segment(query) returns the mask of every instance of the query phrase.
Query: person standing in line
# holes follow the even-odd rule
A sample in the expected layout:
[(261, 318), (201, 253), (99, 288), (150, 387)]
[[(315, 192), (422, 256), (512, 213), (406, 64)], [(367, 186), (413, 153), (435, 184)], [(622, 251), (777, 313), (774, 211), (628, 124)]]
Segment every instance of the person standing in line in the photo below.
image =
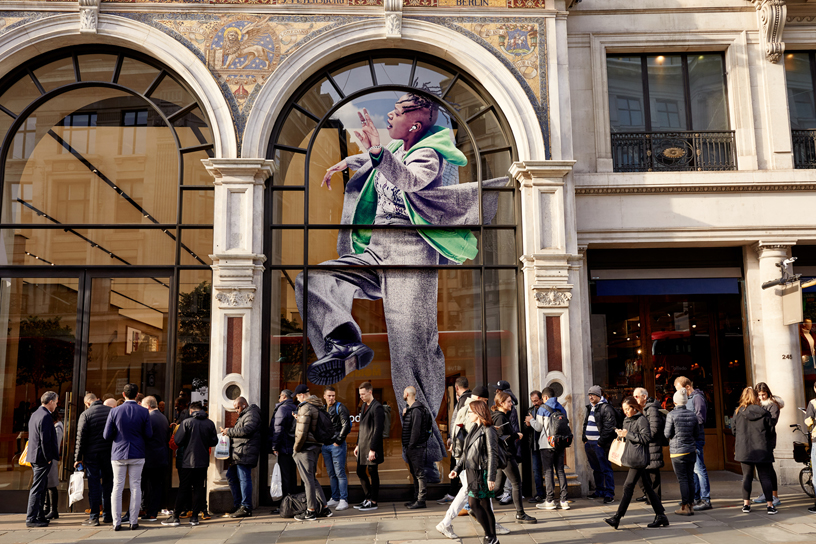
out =
[(774, 461), (772, 446), (776, 442), (775, 432), (770, 413), (762, 408), (755, 390), (750, 387), (746, 387), (741, 394), (739, 406), (736, 410), (732, 419), (732, 430), (735, 440), (735, 460), (741, 464), (743, 475), (743, 502), (742, 513), (749, 513), (751, 509), (750, 497), (754, 472), (756, 470), (766, 501), (768, 515), (775, 515), (777, 511), (772, 500), (766, 500), (772, 496), (772, 483), (771, 466)]
[(31, 464), (33, 473), (27, 508), (26, 526), (32, 528), (48, 527), (49, 520), (45, 519), (43, 509), (48, 476), (52, 463), (59, 463), (59, 449), (57, 443), (57, 437), (52, 414), (57, 408), (59, 397), (54, 391), (46, 391), (41, 398), (41, 406), (29, 417), (28, 428), (27, 460)]
[(499, 544), (496, 531), (496, 523), (490, 499), (495, 497), (497, 486), (496, 478), (498, 473), (499, 439), (485, 401), (479, 400), (470, 403), (468, 420), (474, 426), (468, 434), (456, 467), (448, 474), (451, 479), (466, 471), (468, 475), (462, 485), (467, 488), (468, 500), (473, 515), (482, 527), (485, 533), (484, 544)]
[[(516, 408), (518, 404), (518, 400), (511, 390), (510, 383), (504, 380), (497, 381), (496, 390), (501, 391), (509, 395), (512, 400), (512, 407), (507, 417), (511, 428), (520, 438), (524, 438), (521, 432), (520, 420)], [(504, 484), (499, 500), (499, 505), (506, 505), (513, 502), (512, 493), (512, 485), (510, 479), (506, 477)], [(515, 459), (517, 463), (521, 463), (521, 442), (517, 439), (512, 455)]]
[(564, 468), (566, 448), (560, 447), (556, 448), (548, 442), (552, 423), (551, 417), (557, 411), (562, 413), (564, 418), (567, 418), (566, 410), (558, 401), (552, 388), (547, 387), (542, 390), (543, 403), (536, 412), (535, 419), (530, 421), (533, 428), (540, 432), (539, 455), (544, 473), (546, 488), (545, 500), (535, 507), (547, 510), (554, 510), (557, 506), (555, 500), (553, 472), (555, 472), (559, 481), (560, 498), (559, 502), (562, 510), (570, 509), (568, 498), (567, 481)]
[[(44, 517), (46, 520), (59, 519), (58, 507), (59, 497), (59, 493), (58, 489), (59, 483), (59, 462), (51, 464), (48, 476), (47, 489), (44, 505)], [(64, 435), (64, 427), (59, 410), (55, 410), (52, 414), (57, 440), (57, 445), (58, 451), (62, 451), (62, 443)]]
[(234, 426), (230, 428), (220, 428), (221, 434), (231, 438), (231, 464), (227, 471), (226, 475), (232, 493), (234, 510), (230, 515), (231, 518), (251, 517), (253, 507), (252, 469), (257, 466), (259, 460), (261, 447), (261, 416), (259, 407), (254, 404), (250, 405), (245, 397), (241, 396), (233, 401), (233, 409), (238, 412), (238, 417)]
[[(784, 401), (779, 397), (772, 394), (768, 386), (765, 382), (759, 382), (754, 388), (760, 401), (760, 405), (770, 413), (773, 427), (774, 428), (773, 443), (770, 451), (774, 451), (776, 447), (776, 428), (781, 410), (784, 406)], [(771, 475), (773, 494), (773, 503), (774, 507), (781, 506), (781, 501), (778, 495), (778, 478), (774, 466), (771, 464)], [(766, 502), (765, 494), (761, 494), (753, 502), (759, 504)]]
[[(634, 492), (634, 488), (637, 481), (642, 479), (649, 462), (649, 447), (652, 437), (649, 423), (636, 399), (630, 396), (623, 399), (623, 411), (626, 416), (622, 430), (616, 429), (617, 437), (625, 440), (626, 444), (622, 459), (622, 465), (629, 468), (623, 491), (623, 495), (615, 515), (603, 520), (617, 530), (621, 519), (625, 516)], [(667, 527), (669, 523), (660, 498), (652, 489), (650, 480), (644, 480), (643, 485), (655, 515), (654, 521), (646, 526), (650, 528)]]
[(691, 380), (683, 376), (675, 379), (674, 385), (677, 390), (684, 389), (688, 396), (688, 402), (692, 404), (690, 408), (697, 417), (701, 429), (697, 445), (695, 469), (695, 503), (693, 507), (694, 511), (704, 511), (712, 508), (710, 496), (710, 483), (704, 458), (705, 432), (705, 424), (707, 416), (707, 403), (703, 392), (694, 388)]
[(501, 390), (497, 390), (494, 399), (494, 405), (491, 409), (493, 426), (499, 438), (499, 447), (504, 449), (506, 456), (506, 466), (500, 470), (498, 475), (499, 489), (503, 489), (501, 483), (505, 477), (510, 482), (512, 500), (516, 509), (515, 521), (520, 524), (530, 524), (537, 523), (537, 519), (527, 515), (524, 511), (522, 499), (521, 480), (518, 464), (515, 457), (516, 443), (520, 438), (521, 433), (515, 433), (509, 420), (509, 416), (513, 407), (513, 401), (509, 394)]
[(385, 419), (384, 407), (373, 397), (373, 389), (370, 382), (363, 382), (359, 388), (359, 394), (362, 404), (359, 420), (358, 443), (354, 450), (354, 454), (357, 459), (357, 473), (365, 496), (363, 501), (354, 507), (361, 511), (377, 510), (378, 506), (379, 481), (378, 466), (384, 461), (383, 446), (383, 431)]
[(595, 491), (587, 497), (591, 499), (602, 498), (605, 505), (614, 502), (614, 482), (612, 466), (608, 460), (609, 449), (615, 437), (616, 423), (615, 411), (604, 397), (600, 386), (594, 385), (589, 389), (588, 396), (590, 404), (586, 406), (586, 416), (583, 426), (582, 439), (584, 443), (586, 455), (594, 474)]
[(676, 391), (673, 397), (675, 408), (667, 416), (664, 432), (664, 436), (670, 441), (670, 455), (673, 468), (679, 483), (681, 498), (681, 508), (673, 513), (678, 515), (689, 516), (694, 515), (693, 505), (694, 489), (694, 467), (696, 460), (696, 446), (701, 430), (696, 415), (687, 408), (687, 394), (685, 390)]
[(88, 494), (90, 510), (90, 517), (83, 522), (83, 526), (100, 526), (99, 511), (103, 511), (103, 523), (113, 523), (111, 503), (113, 484), (113, 473), (111, 463), (111, 441), (104, 438), (103, 434), (111, 407), (106, 405), (92, 393), (87, 393), (84, 398), (85, 409), (79, 418), (77, 428), (74, 469), (78, 467), (82, 462), (88, 483)]
[(427, 485), (425, 469), (427, 443), (433, 428), (431, 413), (423, 403), (416, 398), (417, 391), (412, 385), (403, 390), (403, 398), (407, 405), (402, 414), (402, 436), (403, 458), (407, 460), (411, 476), (414, 482), (413, 501), (404, 504), (409, 509), (426, 509)]
[(649, 423), (652, 439), (649, 445), (650, 463), (646, 469), (639, 485), (643, 494), (636, 501), (650, 503), (645, 493), (645, 486), (644, 482), (648, 479), (656, 495), (662, 499), (662, 490), (660, 469), (664, 466), (663, 447), (668, 445), (664, 434), (665, 422), (663, 415), (660, 411), (660, 405), (653, 398), (649, 397), (648, 392), (645, 388), (637, 387), (632, 394), (638, 402), (644, 415)]
[[(467, 377), (463, 376), (459, 376), (455, 381), (454, 385), (455, 403), (449, 419), (447, 445), (450, 456), (450, 471), (456, 466), (456, 460), (454, 456), (455, 424), (456, 418), (459, 411), (472, 394), (469, 388), (469, 382)], [(437, 500), (437, 504), (446, 504), (452, 502), (457, 495), (461, 487), (460, 479), (451, 479), (446, 493), (441, 499)]]
[[(293, 398), (294, 394), (291, 390), (283, 389), (279, 396), (279, 401), (276, 405), (271, 418), (269, 433), (269, 449), (277, 458), (277, 462), (280, 466), (282, 497), (295, 493), (297, 482), (296, 478), (297, 470), (293, 457), (294, 433), (296, 421), (297, 404)], [(272, 510), (273, 515), (279, 514), (279, 507)]]
[(146, 454), (142, 480), (142, 490), (145, 506), (145, 514), (141, 517), (142, 521), (153, 522), (158, 521), (158, 515), (163, 502), (165, 483), (169, 475), (169, 423), (166, 417), (159, 409), (159, 404), (154, 396), (146, 396), (141, 403), (144, 408), (148, 409), (152, 435), (146, 442)]
[(333, 512), (326, 506), (327, 502), (321, 486), (316, 477), (317, 462), (322, 446), (315, 438), (316, 429), (319, 422), (319, 411), (325, 408), (319, 398), (309, 393), (309, 389), (304, 383), (296, 387), (295, 394), (298, 401), (297, 422), (293, 449), (294, 453), (293, 457), (304, 485), (307, 503), (307, 510), (303, 513), (296, 515), (295, 519), (299, 521), (316, 521), (318, 517), (330, 517)]
[(525, 419), (525, 427), (524, 432), (527, 436), (531, 451), (531, 459), (532, 475), (534, 482), (535, 496), (529, 499), (529, 503), (540, 503), (545, 501), (546, 495), (544, 485), (542, 465), (539, 442), (540, 440), (540, 433), (531, 426), (531, 422), (536, 416), (537, 411), (543, 403), (540, 391), (534, 390), (530, 395), (531, 404)]
[(324, 389), (324, 399), (326, 403), (326, 409), (331, 419), (338, 440), (333, 444), (322, 446), (323, 459), (330, 479), (331, 497), (327, 505), (339, 511), (348, 509), (348, 482), (346, 469), (347, 453), (346, 438), (351, 431), (350, 412), (341, 402), (337, 400), (335, 387), (327, 385)]
[(209, 418), (200, 401), (196, 401), (189, 405), (190, 415), (178, 427), (175, 433), (175, 442), (183, 452), (180, 471), (180, 481), (173, 514), (170, 518), (162, 522), (162, 526), (179, 526), (181, 513), (191, 504), (192, 508), (190, 520), (190, 526), (200, 525), (199, 514), (205, 507), (206, 480), (210, 459), (210, 449), (218, 444), (218, 435), (215, 425)]
[(104, 439), (112, 441), (111, 461), (114, 477), (112, 500), (114, 531), (121, 531), (122, 517), (122, 496), (127, 475), (130, 491), (129, 512), (130, 530), (138, 529), (139, 510), (141, 503), (141, 479), (146, 453), (146, 441), (153, 436), (148, 410), (139, 405), (135, 400), (138, 393), (138, 386), (132, 383), (125, 385), (123, 393), (124, 403), (111, 410), (108, 416), (103, 434)]
[(117, 400), (114, 398), (108, 398), (103, 401), (104, 406), (105, 406), (112, 409), (118, 406)]

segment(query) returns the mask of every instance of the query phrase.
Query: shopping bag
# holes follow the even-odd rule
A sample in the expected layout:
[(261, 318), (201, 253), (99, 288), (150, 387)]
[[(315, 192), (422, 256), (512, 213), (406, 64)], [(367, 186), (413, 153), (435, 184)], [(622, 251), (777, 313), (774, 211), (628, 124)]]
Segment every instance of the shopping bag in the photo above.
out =
[(27, 460), (28, 445), (28, 441), (27, 441), (21, 454), (18, 462), (20, 466), (24, 466), (31, 467), (31, 463)]
[(626, 443), (624, 440), (617, 438), (619, 439), (614, 440), (611, 446), (608, 456), (608, 460), (612, 463), (622, 467), (622, 459), (625, 449)]
[(274, 467), (270, 482), (270, 495), (273, 500), (278, 500), (283, 497), (282, 484), (281, 474), (280, 467), (277, 462)]
[(221, 434), (219, 437), (218, 445), (216, 447), (214, 455), (216, 459), (228, 459), (230, 456), (230, 440), (228, 436)]
[(70, 476), (68, 489), (69, 499), (69, 506), (82, 500), (84, 495), (84, 471), (77, 470)]

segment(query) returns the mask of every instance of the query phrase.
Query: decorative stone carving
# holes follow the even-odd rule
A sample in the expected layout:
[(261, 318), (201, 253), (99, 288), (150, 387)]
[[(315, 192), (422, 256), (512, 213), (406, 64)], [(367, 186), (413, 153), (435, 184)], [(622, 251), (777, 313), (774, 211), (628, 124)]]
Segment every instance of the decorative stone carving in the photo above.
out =
[(541, 306), (548, 307), (567, 307), (572, 297), (572, 292), (560, 291), (557, 288), (553, 287), (549, 291), (543, 292), (536, 292), (535, 297)]
[(386, 37), (391, 38), (401, 38), (402, 22), (402, 14), (403, 0), (385, 0), (384, 3), (385, 15)]
[(79, 5), (80, 25), (79, 29), (80, 33), (97, 33), (98, 17), (98, 13), (100, 0), (79, 0)]
[(785, 50), (785, 45), (782, 40), (782, 36), (787, 18), (787, 9), (786, 0), (749, 0), (755, 5), (760, 17), (760, 31), (764, 51), (767, 59), (773, 63), (777, 63), (781, 58)]
[(215, 298), (220, 302), (222, 306), (229, 307), (247, 307), (251, 306), (255, 296), (253, 292), (241, 292), (236, 288), (229, 292), (222, 292), (217, 294)]

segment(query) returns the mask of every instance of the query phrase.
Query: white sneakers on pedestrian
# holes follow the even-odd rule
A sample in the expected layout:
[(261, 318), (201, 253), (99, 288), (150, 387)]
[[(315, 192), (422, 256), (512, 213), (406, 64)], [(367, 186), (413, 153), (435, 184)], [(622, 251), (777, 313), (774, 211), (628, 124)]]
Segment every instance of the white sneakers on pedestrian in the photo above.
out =
[(447, 493), (445, 496), (435, 502), (439, 503), (437, 504), (446, 504), (451, 502), (456, 498)]
[(560, 508), (563, 510), (568, 510), (570, 509), (570, 505), (568, 501), (561, 501), (560, 504)]
[(496, 531), (497, 536), (498, 535), (502, 535), (509, 534), (510, 530), (498, 523), (497, 522), (495, 527)]
[(331, 499), (327, 502), (327, 506), (330, 507), (334, 507), (338, 505), (339, 503), (339, 501), (332, 499)]
[(537, 503), (536, 508), (540, 509), (549, 510), (554, 510), (557, 508), (557, 504), (553, 501), (546, 501), (538, 504)]
[(340, 511), (345, 510), (349, 508), (349, 506), (346, 500), (341, 499), (337, 504), (336, 508), (335, 509), (336, 511)]
[(507, 502), (512, 500), (512, 498), (510, 494), (509, 493), (505, 493), (498, 498), (499, 502)]
[(457, 539), (460, 537), (453, 532), (452, 527), (444, 524), (444, 522), (440, 522), (440, 523), (436, 525), (436, 530), (446, 537), (450, 539)]

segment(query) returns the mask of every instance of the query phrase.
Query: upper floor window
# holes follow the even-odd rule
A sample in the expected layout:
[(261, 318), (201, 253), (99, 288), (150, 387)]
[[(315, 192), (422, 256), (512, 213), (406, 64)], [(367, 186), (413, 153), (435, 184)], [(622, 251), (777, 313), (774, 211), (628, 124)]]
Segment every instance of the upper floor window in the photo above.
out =
[(723, 55), (719, 53), (610, 55), (607, 59), (610, 120), (615, 171), (706, 170), (729, 170), (735, 168), (733, 132), (730, 131)]
[(796, 168), (816, 168), (816, 109), (815, 105), (816, 89), (816, 58), (812, 52), (790, 52), (785, 55), (785, 64), (788, 100), (793, 143), (794, 163)]

